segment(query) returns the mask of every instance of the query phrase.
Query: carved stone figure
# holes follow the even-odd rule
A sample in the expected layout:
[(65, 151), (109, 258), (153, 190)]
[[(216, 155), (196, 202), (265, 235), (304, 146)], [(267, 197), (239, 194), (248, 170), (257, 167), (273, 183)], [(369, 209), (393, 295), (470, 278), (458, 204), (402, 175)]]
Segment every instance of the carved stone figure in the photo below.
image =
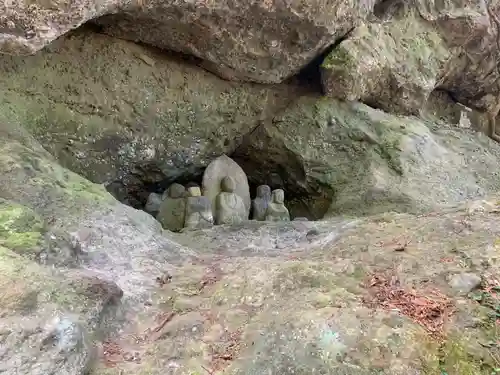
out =
[(173, 183), (167, 190), (167, 195), (161, 204), (157, 218), (157, 220), (161, 223), (163, 228), (173, 231), (179, 231), (184, 227), (186, 206), (185, 193), (185, 189), (181, 184)]
[(202, 194), (210, 199), (213, 210), (216, 207), (215, 202), (216, 198), (221, 191), (221, 182), (224, 177), (229, 176), (233, 179), (235, 184), (234, 193), (238, 195), (243, 200), (246, 214), (245, 219), (249, 217), (251, 203), (249, 186), (247, 176), (240, 166), (230, 158), (225, 155), (222, 155), (211, 162), (206, 169), (203, 176), (202, 185)]
[(145, 211), (154, 216), (158, 214), (160, 206), (162, 202), (162, 196), (156, 193), (151, 193), (148, 197), (148, 199), (144, 209), (145, 209)]
[(268, 206), (265, 221), (290, 221), (290, 217), (288, 209), (284, 206), (284, 191), (281, 189), (277, 189), (272, 192), (272, 197), (271, 201)]
[(266, 216), (267, 209), (270, 201), (271, 201), (271, 188), (267, 185), (261, 185), (257, 187), (256, 194), (256, 198), (252, 202), (252, 219), (259, 221), (264, 221)]
[(213, 226), (214, 221), (211, 204), (210, 200), (206, 197), (201, 195), (201, 191), (198, 186), (194, 186), (187, 189), (186, 208), (185, 224), (184, 225), (185, 229), (197, 229), (208, 228)]
[(217, 195), (215, 203), (215, 224), (234, 224), (239, 223), (247, 219), (248, 217), (247, 211), (243, 200), (239, 195), (235, 193), (235, 182), (233, 178), (228, 175), (221, 180), (221, 192)]

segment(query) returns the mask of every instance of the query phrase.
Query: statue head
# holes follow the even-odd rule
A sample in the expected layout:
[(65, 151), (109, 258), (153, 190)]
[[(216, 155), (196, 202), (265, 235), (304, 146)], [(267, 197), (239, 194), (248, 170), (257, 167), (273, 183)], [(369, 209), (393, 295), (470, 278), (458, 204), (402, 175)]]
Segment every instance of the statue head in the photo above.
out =
[(182, 198), (185, 194), (185, 188), (181, 184), (175, 183), (168, 188), (168, 196), (171, 198)]
[(201, 192), (200, 187), (196, 186), (192, 186), (187, 189), (187, 195), (190, 197), (197, 197), (201, 196)]
[(261, 185), (257, 187), (256, 193), (256, 197), (261, 198), (269, 198), (271, 195), (271, 190), (269, 186), (267, 185)]
[(223, 178), (221, 182), (221, 190), (224, 192), (232, 193), (235, 189), (235, 183), (233, 178), (229, 176), (227, 176)]
[(281, 189), (277, 189), (272, 192), (272, 199), (273, 203), (282, 204), (284, 203), (284, 191)]

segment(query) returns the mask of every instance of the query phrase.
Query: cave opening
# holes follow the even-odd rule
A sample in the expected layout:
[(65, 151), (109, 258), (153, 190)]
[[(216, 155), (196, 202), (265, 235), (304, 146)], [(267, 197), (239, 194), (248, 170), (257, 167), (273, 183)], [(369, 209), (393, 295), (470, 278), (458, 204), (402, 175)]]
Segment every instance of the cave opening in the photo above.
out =
[[(186, 172), (175, 172), (169, 171), (168, 175), (162, 171), (159, 165), (154, 163), (148, 163), (140, 166), (136, 166), (121, 177), (106, 185), (108, 192), (121, 202), (139, 210), (143, 210), (155, 216), (155, 212), (149, 212), (147, 205), (148, 199), (152, 193), (162, 196), (169, 186), (175, 183), (188, 187), (193, 185), (202, 187), (202, 182), (204, 167), (194, 168)], [(271, 190), (283, 189), (285, 193), (285, 205), (288, 209), (292, 220), (299, 217), (314, 220), (320, 219), (323, 215), (318, 213), (303, 187), (293, 184), (293, 179), (286, 179), (287, 170), (276, 166), (276, 170), (268, 170), (265, 174), (257, 164), (235, 153), (227, 155), (239, 164), (247, 175), (251, 199), (255, 198), (258, 185), (269, 185)]]

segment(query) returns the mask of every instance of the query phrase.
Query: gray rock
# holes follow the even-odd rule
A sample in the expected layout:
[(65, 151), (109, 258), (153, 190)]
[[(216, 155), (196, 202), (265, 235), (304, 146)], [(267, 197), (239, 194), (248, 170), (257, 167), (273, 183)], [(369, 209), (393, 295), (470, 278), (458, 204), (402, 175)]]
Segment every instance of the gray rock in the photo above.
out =
[[(79, 0), (72, 3), (71, 10), (34, 4), (28, 6), (21, 2), (0, 5), (0, 53), (27, 55), (34, 53), (63, 34), (92, 19), (102, 27), (104, 32), (114, 36), (142, 42), (165, 49), (191, 54), (205, 61), (204, 66), (225, 78), (271, 83), (279, 82), (297, 72), (364, 18), (373, 8), (376, 0), (346, 0), (325, 2), (313, 0), (307, 3), (249, 3), (245, 1), (194, 4), (185, 0), (169, 3), (158, 0), (149, 1), (147, 5), (129, 2), (125, 0)], [(140, 59), (148, 66), (155, 62), (146, 56)]]
[(479, 287), (482, 281), (481, 277), (473, 273), (459, 273), (461, 274), (456, 274), (451, 277), (449, 284), (456, 292), (466, 294)]
[(500, 148), (472, 133), (442, 123), (438, 125), (413, 117), (397, 117), (358, 103), (348, 103), (332, 100), (319, 100), (308, 97), (302, 97), (275, 118), (272, 123), (262, 125), (246, 137), (233, 156), (245, 170), (252, 170), (251, 181), (267, 181), (270, 174), (280, 171), (284, 186), (295, 187), (294, 197), (287, 206), (292, 217), (306, 216), (315, 221), (327, 216), (351, 213), (355, 215), (374, 214), (391, 211), (420, 213), (497, 191), (500, 184), (500, 175), (494, 173), (500, 160)]
[[(295, 93), (286, 86), (257, 86), (227, 82), (194, 65), (183, 63), (162, 53), (140, 45), (93, 32), (84, 27), (32, 56), (9, 56), (0, 54), (0, 85), (3, 89), (0, 104), (0, 120), (21, 126), (28, 125), (33, 130), (32, 135), (65, 166), (94, 182), (108, 184), (119, 179), (122, 184), (113, 184), (113, 194), (123, 202), (144, 188), (143, 183), (158, 183), (165, 180), (174, 181), (181, 175), (188, 175), (204, 169), (216, 155), (232, 153), (238, 140), (255, 127), (262, 118), (268, 118)], [(27, 90), (19, 90), (19, 86), (28, 87), (35, 81), (39, 95), (35, 97)], [(143, 205), (148, 197), (144, 196), (137, 200), (131, 198), (130, 203), (137, 208)], [(152, 66), (144, 63), (140, 56), (147, 56), (156, 63)], [(0, 35), (3, 35), (2, 18), (2, 3), (0, 3)], [(85, 108), (100, 108), (96, 111), (81, 110)], [(14, 102), (23, 104), (18, 106), (6, 105)], [(226, 126), (228, 117), (232, 118), (230, 126)], [(127, 174), (134, 168), (133, 176)], [(55, 111), (46, 111), (50, 106)]]
[(3, 372), (14, 375), (44, 375), (48, 374), (67, 375), (83, 375), (87, 374), (96, 358), (95, 349), (84, 327), (73, 317), (66, 315), (59, 315), (48, 321), (34, 318), (7, 322), (0, 320), (0, 334), (3, 344), (0, 353), (0, 373)]
[[(473, 108), (487, 110), (496, 99), (499, 89), (495, 82), (499, 79), (500, 70), (488, 68), (497, 64), (498, 54), (494, 52), (498, 31), (493, 14), (498, 14), (499, 2), (468, 0), (453, 2), (437, 3), (425, 0), (418, 0), (411, 3), (389, 2), (398, 5), (395, 10), (385, 14), (385, 22), (370, 22), (358, 27), (332, 51), (322, 64), (323, 87), (328, 95), (350, 101), (360, 100), (392, 113), (417, 115), (434, 89), (444, 89), (460, 102)], [(492, 78), (480, 73), (486, 70), (491, 73)], [(478, 56), (477, 60), (471, 61), (468, 56)], [(466, 53), (458, 53), (457, 48), (463, 48)]]

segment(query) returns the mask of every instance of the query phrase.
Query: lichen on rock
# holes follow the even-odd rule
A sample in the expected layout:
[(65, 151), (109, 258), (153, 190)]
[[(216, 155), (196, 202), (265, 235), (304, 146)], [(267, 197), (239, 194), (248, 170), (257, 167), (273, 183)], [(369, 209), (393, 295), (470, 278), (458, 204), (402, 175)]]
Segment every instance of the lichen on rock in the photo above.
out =
[(449, 56), (449, 52), (439, 33), (429, 24), (413, 12), (408, 13), (383, 23), (368, 23), (357, 28), (328, 55), (322, 65), (322, 81), (327, 95), (350, 101), (361, 101), (390, 113), (411, 114), (418, 114), (430, 94), (437, 85), (444, 63)]

